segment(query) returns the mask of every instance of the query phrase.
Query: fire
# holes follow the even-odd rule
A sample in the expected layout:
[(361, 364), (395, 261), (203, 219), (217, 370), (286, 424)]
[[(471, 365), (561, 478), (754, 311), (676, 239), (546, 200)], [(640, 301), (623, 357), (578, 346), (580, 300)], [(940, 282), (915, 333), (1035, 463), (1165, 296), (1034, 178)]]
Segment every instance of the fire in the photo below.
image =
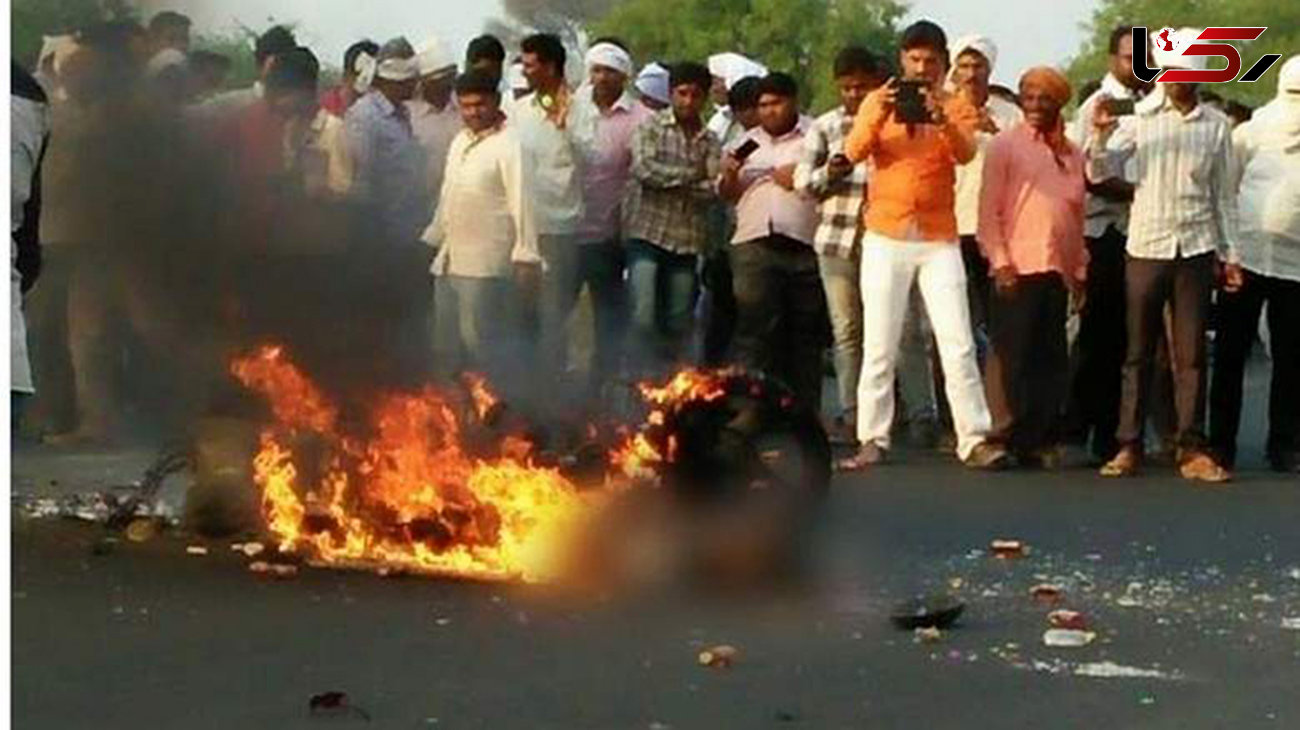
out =
[[(588, 509), (573, 485), (556, 470), (533, 467), (527, 460), (528, 450), (516, 443), (502, 448), (503, 456), (476, 460), (463, 448), (461, 416), (454, 399), (430, 386), (417, 393), (386, 396), (373, 405), (365, 434), (347, 433), (339, 427), (338, 410), (277, 348), (265, 348), (232, 364), (232, 372), (244, 385), (267, 396), (277, 423), (264, 431), (253, 467), (268, 528), (278, 539), (282, 550), (297, 551), (314, 561), (332, 565), (368, 565), (494, 580), (543, 581), (555, 573), (566, 541)], [(473, 410), (481, 419), (497, 401), (482, 379), (467, 380)]]
[(667, 383), (659, 386), (647, 382), (637, 385), (641, 398), (652, 407), (646, 419), (646, 427), (627, 438), (622, 446), (616, 449), (611, 456), (611, 461), (625, 477), (636, 480), (655, 479), (664, 463), (671, 462), (677, 450), (676, 437), (671, 435), (664, 437), (659, 433), (665, 425), (671, 412), (689, 403), (711, 402), (727, 396), (726, 381), (733, 371), (706, 371), (694, 369), (685, 369), (674, 374)]

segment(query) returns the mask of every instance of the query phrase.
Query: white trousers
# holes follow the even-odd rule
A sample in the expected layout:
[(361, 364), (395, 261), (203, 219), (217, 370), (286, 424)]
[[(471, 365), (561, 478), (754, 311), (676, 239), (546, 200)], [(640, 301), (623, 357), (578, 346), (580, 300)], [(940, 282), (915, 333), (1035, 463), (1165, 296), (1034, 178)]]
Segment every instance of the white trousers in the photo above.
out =
[(936, 338), (957, 438), (957, 455), (964, 460), (986, 437), (992, 425), (978, 366), (970, 322), (965, 271), (960, 248), (956, 241), (902, 241), (867, 232), (862, 239), (861, 289), (863, 301), (863, 363), (858, 385), (858, 441), (889, 449), (895, 406), (895, 379), (901, 340), (907, 316), (909, 293), (916, 282)]

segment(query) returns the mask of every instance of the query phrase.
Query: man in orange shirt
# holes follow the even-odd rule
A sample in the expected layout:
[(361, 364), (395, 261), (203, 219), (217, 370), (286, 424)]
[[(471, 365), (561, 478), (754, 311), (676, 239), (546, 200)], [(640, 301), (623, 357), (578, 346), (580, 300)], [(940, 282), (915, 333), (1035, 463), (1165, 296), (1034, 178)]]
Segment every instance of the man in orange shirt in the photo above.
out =
[(869, 159), (874, 167), (866, 206), (862, 247), (861, 286), (864, 309), (864, 359), (858, 390), (858, 454), (842, 463), (842, 469), (860, 469), (882, 461), (890, 445), (890, 433), (894, 412), (894, 380), (909, 293), (918, 283), (938, 344), (957, 437), (957, 455), (971, 468), (994, 469), (1006, 466), (1006, 450), (987, 441), (991, 420), (976, 359), (966, 288), (966, 274), (958, 241), (954, 204), (955, 167), (973, 160), (976, 149), (975, 134), (980, 115), (968, 98), (943, 90), (949, 57), (945, 32), (931, 21), (918, 21), (903, 31), (899, 64), (903, 74), (870, 94), (861, 106), (845, 146), (845, 155), (854, 163)]

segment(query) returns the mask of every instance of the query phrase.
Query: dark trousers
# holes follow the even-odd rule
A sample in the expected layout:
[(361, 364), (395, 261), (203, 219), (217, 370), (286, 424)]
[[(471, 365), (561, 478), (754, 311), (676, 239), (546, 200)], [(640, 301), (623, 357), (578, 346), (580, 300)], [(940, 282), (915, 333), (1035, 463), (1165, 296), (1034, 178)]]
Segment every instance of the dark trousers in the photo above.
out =
[(1269, 421), (1266, 451), (1270, 460), (1281, 461), (1293, 456), (1298, 448), (1297, 437), (1300, 433), (1300, 282), (1246, 273), (1244, 285), (1238, 292), (1221, 294), (1218, 304), (1214, 370), (1210, 395), (1210, 440), (1217, 454), (1229, 465), (1235, 462), (1245, 366), (1255, 339), (1262, 308), (1267, 303), (1272, 362), (1269, 402)]
[(1164, 312), (1167, 303), (1170, 307), (1170, 339), (1173, 374), (1177, 446), (1185, 450), (1204, 447), (1206, 349), (1206, 333), (1215, 273), (1215, 254), (1208, 253), (1188, 258), (1158, 260), (1129, 257), (1125, 264), (1128, 346), (1123, 371), (1123, 385), (1117, 441), (1124, 446), (1142, 447), (1143, 421), (1150, 407), (1152, 370), (1165, 325)]
[(728, 246), (704, 256), (701, 278), (705, 293), (701, 360), (704, 365), (712, 367), (720, 366), (727, 362), (737, 322), (737, 309)]
[(737, 325), (733, 343), (735, 359), (749, 369), (765, 373), (787, 384), (800, 402), (816, 413), (820, 412), (826, 306), (815, 251), (808, 245), (779, 234), (733, 246), (730, 251), (737, 308)]
[(593, 382), (600, 383), (618, 375), (622, 360), (622, 338), (627, 322), (627, 308), (624, 281), (626, 258), (621, 242), (613, 240), (575, 245), (572, 269), (561, 284), (557, 296), (562, 320), (566, 321), (573, 310), (584, 287), (590, 291), (594, 322), (594, 350), (590, 376)]
[(1085, 304), (1080, 314), (1080, 326), (1075, 345), (1074, 360), (1066, 410), (1067, 436), (1072, 441), (1086, 446), (1091, 436), (1091, 452), (1100, 459), (1109, 459), (1115, 453), (1121, 398), (1122, 370), (1126, 354), (1125, 279), (1125, 235), (1111, 226), (1102, 236), (1086, 239), (1090, 257), (1088, 266)]
[(1061, 412), (1068, 384), (1068, 355), (1065, 326), (1069, 296), (1061, 277), (1056, 272), (1020, 276), (1014, 288), (1005, 292), (994, 289), (990, 303), (990, 325), (991, 349), (987, 360), (986, 385), (993, 424), (991, 439), (1019, 454), (1027, 454), (1059, 444)]

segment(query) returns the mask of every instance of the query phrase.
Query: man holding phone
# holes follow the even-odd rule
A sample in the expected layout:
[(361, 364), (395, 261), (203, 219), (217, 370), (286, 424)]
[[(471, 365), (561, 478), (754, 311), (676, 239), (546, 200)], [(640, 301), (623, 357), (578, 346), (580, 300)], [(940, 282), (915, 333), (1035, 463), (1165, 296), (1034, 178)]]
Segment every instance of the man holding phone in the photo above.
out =
[(845, 154), (853, 164), (870, 159), (874, 168), (864, 220), (861, 275), (864, 338), (863, 365), (858, 388), (858, 454), (842, 463), (842, 469), (861, 469), (883, 461), (889, 446), (895, 404), (894, 381), (910, 291), (918, 283), (940, 352), (957, 439), (957, 454), (968, 467), (983, 469), (1003, 468), (1007, 462), (1006, 450), (987, 441), (991, 420), (977, 363), (954, 207), (955, 167), (974, 159), (979, 115), (968, 99), (944, 91), (942, 84), (949, 60), (946, 34), (937, 24), (922, 20), (908, 27), (901, 37), (900, 66), (904, 74), (872, 92), (862, 104), (845, 145)]
[(748, 368), (772, 375), (790, 386), (800, 404), (816, 413), (820, 411), (822, 331), (825, 304), (813, 242), (817, 221), (815, 200), (795, 190), (795, 171), (811, 121), (799, 115), (797, 83), (784, 73), (771, 73), (760, 83), (758, 99), (760, 127), (750, 130), (735, 151), (723, 158), (719, 190), (721, 197), (736, 204), (737, 226), (730, 251), (738, 318), (734, 344), (736, 360)]
[(853, 164), (844, 153), (844, 141), (852, 128), (854, 119), (866, 96), (881, 85), (888, 74), (883, 60), (865, 48), (851, 45), (840, 51), (835, 58), (834, 74), (842, 105), (817, 118), (805, 138), (802, 158), (796, 170), (795, 188), (817, 200), (819, 219), (813, 242), (831, 323), (839, 409), (832, 433), (843, 441), (856, 442), (857, 385), (862, 363), (862, 303), (859, 285), (860, 221), (867, 188), (868, 170), (865, 162)]

